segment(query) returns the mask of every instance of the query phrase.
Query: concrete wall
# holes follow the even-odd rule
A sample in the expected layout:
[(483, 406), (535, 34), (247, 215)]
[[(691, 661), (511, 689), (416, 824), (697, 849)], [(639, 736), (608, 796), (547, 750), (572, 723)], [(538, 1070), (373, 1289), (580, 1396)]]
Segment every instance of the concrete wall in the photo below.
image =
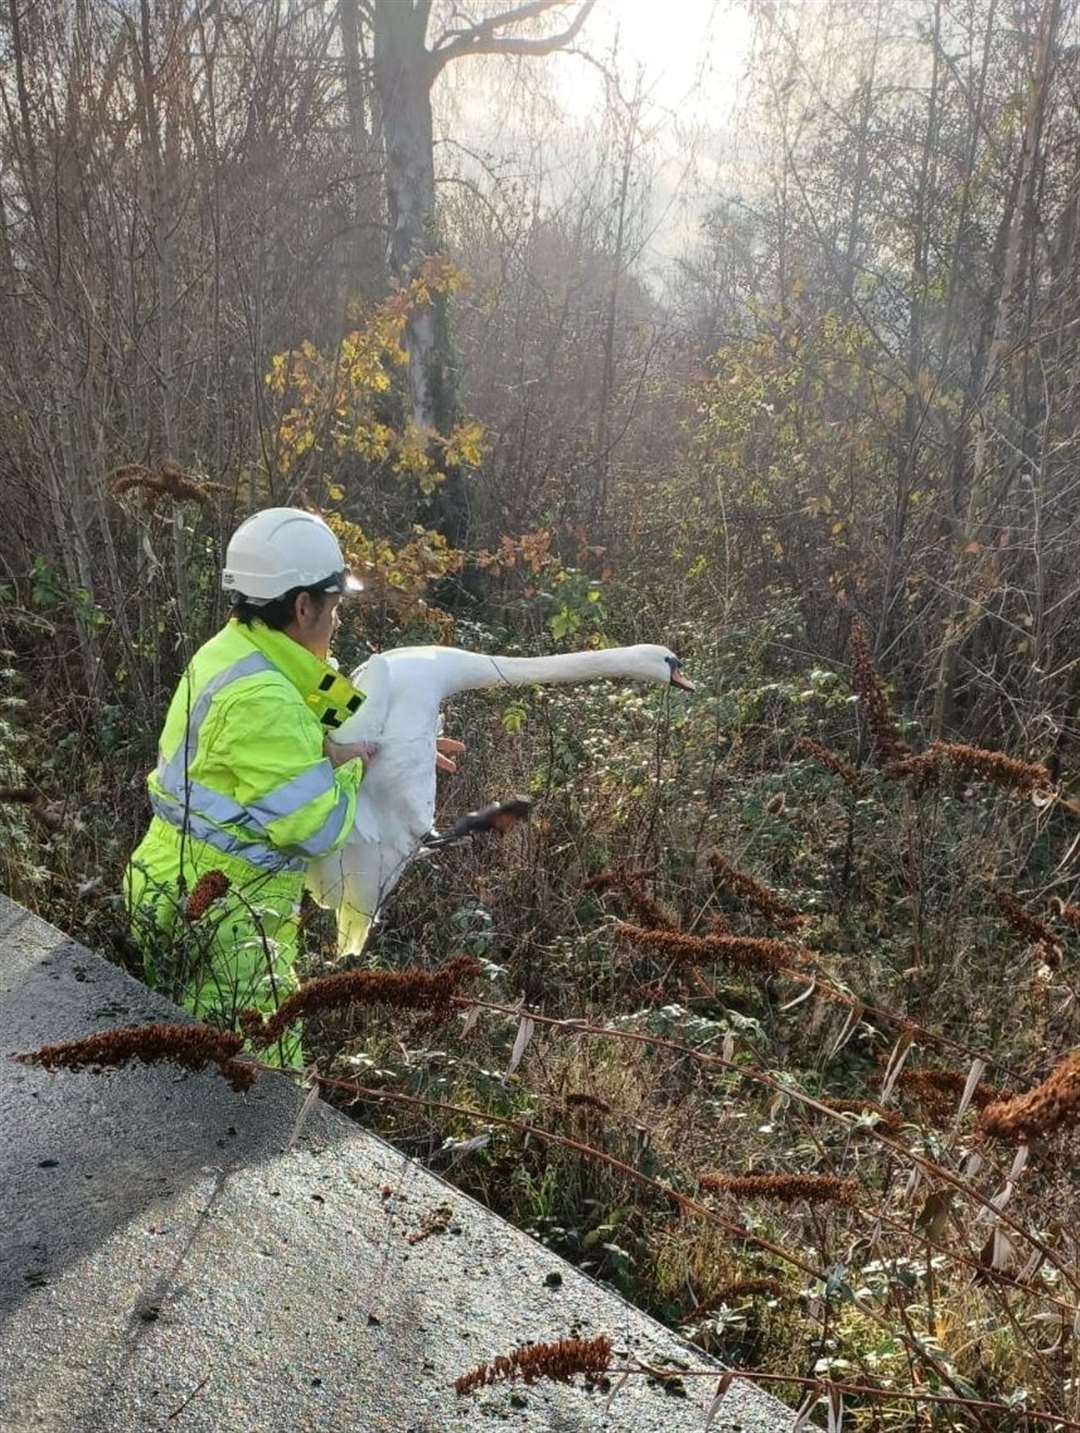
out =
[[(631, 1378), (604, 1415), (605, 1395), (580, 1387), (501, 1385), (459, 1399), (451, 1387), (459, 1373), (523, 1342), (607, 1332), (620, 1348), (656, 1361), (671, 1357), (701, 1367), (703, 1356), (529, 1239), (320, 1102), (313, 1108), (293, 1151), (285, 1153), (303, 1097), (284, 1076), (264, 1075), (250, 1094), (237, 1095), (216, 1075), (140, 1067), (107, 1075), (45, 1073), (0, 1057), (0, 1429), (82, 1433), (127, 1433), (132, 1430), (394, 1433), (441, 1433), (480, 1428), (700, 1432), (715, 1384), (690, 1378), (680, 1398)], [(0, 1050), (5, 1055), (123, 1024), (183, 1018), (172, 1006), (61, 933), (0, 896)], [(778, 1433), (791, 1427), (791, 1413), (758, 1390), (736, 1383), (711, 1426), (715, 1433)], [(444, 1205), (448, 1230), (411, 1245), (406, 1236)]]

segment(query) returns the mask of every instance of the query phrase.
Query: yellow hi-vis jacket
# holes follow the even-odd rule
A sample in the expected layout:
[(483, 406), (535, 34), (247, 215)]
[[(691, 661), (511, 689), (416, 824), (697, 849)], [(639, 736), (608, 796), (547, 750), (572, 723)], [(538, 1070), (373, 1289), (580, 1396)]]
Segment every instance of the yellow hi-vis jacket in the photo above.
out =
[(255, 621), (248, 627), (233, 619), (194, 656), (172, 699), (160, 739), (158, 764), (147, 780), (154, 813), (171, 826), (229, 856), (237, 857), (266, 873), (300, 872), (310, 860), (324, 856), (342, 844), (352, 824), (363, 767), (358, 757), (334, 769), (324, 754), (324, 737), (360, 706), (363, 697), (342, 675), (284, 634)]
[[(141, 950), (148, 982), (203, 1019), (234, 1029), (238, 1013), (249, 1006), (270, 1014), (296, 988), (300, 901), (306, 863), (339, 847), (352, 826), (363, 766), (358, 757), (334, 769), (323, 753), (324, 738), (364, 700), (346, 679), (286, 635), (256, 621), (249, 627), (233, 619), (194, 655), (172, 699), (160, 739), (158, 764), (147, 780), (155, 817), (129, 862), (123, 886), (133, 935)], [(212, 870), (226, 877), (227, 892), (193, 923), (185, 919), (185, 903), (201, 877)], [(276, 1054), (282, 1063), (302, 1063), (299, 1038), (291, 1035)]]

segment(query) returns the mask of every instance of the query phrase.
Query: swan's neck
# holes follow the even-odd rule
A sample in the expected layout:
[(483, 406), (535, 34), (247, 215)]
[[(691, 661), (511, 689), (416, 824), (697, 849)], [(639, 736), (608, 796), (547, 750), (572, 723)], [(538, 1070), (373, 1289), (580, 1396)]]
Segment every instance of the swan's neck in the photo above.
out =
[(576, 683), (629, 676), (627, 659), (628, 648), (607, 649), (531, 658), (499, 656), (460, 652), (460, 662), (456, 664), (450, 691), (461, 691), (509, 685)]

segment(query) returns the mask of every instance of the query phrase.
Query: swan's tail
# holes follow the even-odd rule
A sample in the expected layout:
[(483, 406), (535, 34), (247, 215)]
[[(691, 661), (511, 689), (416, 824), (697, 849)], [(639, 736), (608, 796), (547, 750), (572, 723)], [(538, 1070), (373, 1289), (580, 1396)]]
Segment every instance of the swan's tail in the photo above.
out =
[(339, 957), (358, 955), (362, 952), (370, 933), (373, 921), (371, 915), (361, 910), (346, 900), (337, 909), (337, 947)]

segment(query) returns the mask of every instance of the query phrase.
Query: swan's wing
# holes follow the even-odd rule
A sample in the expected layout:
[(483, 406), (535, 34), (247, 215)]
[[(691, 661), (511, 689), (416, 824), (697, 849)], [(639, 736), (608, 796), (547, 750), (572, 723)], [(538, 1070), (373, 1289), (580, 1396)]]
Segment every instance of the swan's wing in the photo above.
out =
[(309, 868), (307, 882), (318, 904), (337, 911), (338, 949), (341, 955), (359, 954), (364, 947), (372, 924), (387, 896), (408, 864), (413, 850), (395, 849), (385, 841), (373, 841), (353, 837), (334, 854), (315, 863)]
[(350, 674), (350, 682), (365, 695), (365, 701), (354, 715), (346, 719), (334, 734), (334, 738), (344, 743), (380, 739), (390, 722), (394, 696), (393, 670), (385, 654), (377, 654)]
[(339, 947), (343, 954), (361, 951), (373, 920), (433, 824), (436, 790), (434, 746), (439, 716), (439, 692), (433, 688), (429, 648), (376, 655), (353, 674), (354, 684), (367, 693), (367, 701), (334, 733), (340, 741), (377, 741), (379, 750), (367, 768), (359, 791), (353, 828), (340, 851), (308, 868), (308, 885), (319, 904), (338, 911)]

